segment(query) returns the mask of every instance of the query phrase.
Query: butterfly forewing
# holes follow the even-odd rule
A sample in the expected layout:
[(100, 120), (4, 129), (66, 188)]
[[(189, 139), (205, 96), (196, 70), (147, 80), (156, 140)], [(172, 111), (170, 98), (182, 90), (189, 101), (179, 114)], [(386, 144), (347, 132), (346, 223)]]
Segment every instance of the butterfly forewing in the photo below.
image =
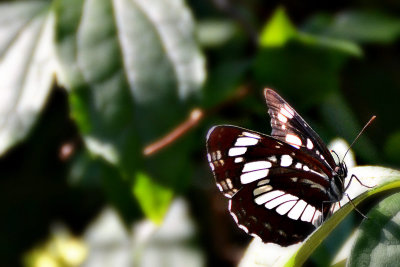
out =
[(281, 97), (277, 93), (270, 89), (266, 89), (264, 92), (268, 108), (268, 112), (271, 118), (272, 136), (278, 139), (291, 144), (293, 146), (306, 152), (312, 154), (312, 157), (319, 158), (321, 162), (333, 170), (336, 164), (331, 154), (319, 136), (291, 106)]

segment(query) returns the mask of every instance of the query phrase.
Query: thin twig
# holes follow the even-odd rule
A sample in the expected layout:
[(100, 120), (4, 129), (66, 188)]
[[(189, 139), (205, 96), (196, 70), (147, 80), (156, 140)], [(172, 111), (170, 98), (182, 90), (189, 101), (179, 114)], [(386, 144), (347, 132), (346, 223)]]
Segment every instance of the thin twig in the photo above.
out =
[(222, 103), (215, 107), (208, 110), (205, 110), (198, 108), (193, 109), (190, 114), (188, 119), (180, 124), (174, 129), (166, 135), (160, 139), (152, 143), (144, 148), (143, 153), (146, 156), (150, 156), (158, 152), (165, 147), (171, 144), (180, 138), (190, 130), (199, 124), (199, 123), (205, 116), (207, 114), (213, 113), (233, 104), (234, 103), (243, 98), (250, 92), (249, 86), (241, 86), (236, 90), (232, 96)]
[(143, 152), (145, 156), (149, 156), (155, 153), (164, 147), (165, 147), (173, 142), (179, 138), (183, 135), (189, 130), (198, 124), (198, 123), (202, 118), (204, 114), (203, 110), (199, 108), (195, 108), (190, 114), (189, 118), (185, 121), (182, 123), (171, 132), (159, 140), (151, 144), (146, 147), (145, 148)]

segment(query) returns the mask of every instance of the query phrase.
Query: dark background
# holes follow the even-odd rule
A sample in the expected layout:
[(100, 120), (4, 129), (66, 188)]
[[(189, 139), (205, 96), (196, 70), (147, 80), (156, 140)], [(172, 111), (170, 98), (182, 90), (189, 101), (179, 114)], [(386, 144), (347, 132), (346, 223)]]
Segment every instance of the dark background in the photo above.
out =
[[(225, 0), (205, 1), (186, 1), (200, 29), (205, 21), (224, 21), (233, 31), (226, 40), (205, 43), (200, 36), (198, 40), (207, 60), (207, 79), (200, 96), (190, 108), (199, 107), (204, 111), (204, 119), (173, 145), (189, 145), (190, 172), (182, 183), (186, 185), (176, 193), (189, 203), (190, 213), (198, 229), (194, 243), (203, 252), (206, 264), (212, 266), (233, 265), (237, 263), (250, 239), (237, 228), (226, 209), (227, 202), (217, 189), (205, 158), (205, 137), (209, 128), (217, 124), (232, 124), (266, 133), (270, 133), (269, 120), (262, 93), (264, 87), (274, 88), (304, 117), (326, 142), (340, 136), (350, 143), (364, 124), (373, 114), (378, 117), (354, 147), (359, 165), (379, 165), (398, 168), (400, 163), (400, 118), (399, 114), (400, 84), (400, 1), (229, 1)], [(56, 221), (63, 223), (78, 237), (106, 204), (110, 204), (117, 208), (125, 222), (133, 223), (144, 217), (135, 200), (121, 193), (125, 184), (111, 185), (106, 178), (102, 178), (104, 171), (93, 170), (78, 184), (70, 185), (70, 171), (84, 150), (80, 133), (75, 123), (69, 116), (68, 93), (56, 83), (37, 124), (27, 139), (16, 146), (0, 159), (0, 255), (4, 266), (19, 265), (26, 252), (46, 241), (49, 237), (51, 225)], [(288, 40), (285, 44), (273, 47), (260, 45), (258, 40), (270, 18), (279, 7), (283, 8), (297, 30), (324, 39), (328, 45), (311, 44), (294, 39)], [(360, 47), (363, 54), (357, 56), (335, 46), (332, 40), (344, 40)], [(72, 148), (72, 153), (62, 153), (65, 148)], [(120, 196), (119, 200), (113, 199), (112, 194)], [(343, 20), (346, 26), (341, 27)]]

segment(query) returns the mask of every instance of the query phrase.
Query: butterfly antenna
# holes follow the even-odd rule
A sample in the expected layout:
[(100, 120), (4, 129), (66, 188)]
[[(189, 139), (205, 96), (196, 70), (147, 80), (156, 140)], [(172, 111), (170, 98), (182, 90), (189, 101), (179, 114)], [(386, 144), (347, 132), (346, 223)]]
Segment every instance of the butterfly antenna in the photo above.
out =
[(365, 130), (372, 122), (376, 117), (375, 115), (370, 118), (370, 119), (365, 125), (353, 141), (349, 147), (344, 155), (342, 160), (344, 160), (345, 157), (353, 145)]

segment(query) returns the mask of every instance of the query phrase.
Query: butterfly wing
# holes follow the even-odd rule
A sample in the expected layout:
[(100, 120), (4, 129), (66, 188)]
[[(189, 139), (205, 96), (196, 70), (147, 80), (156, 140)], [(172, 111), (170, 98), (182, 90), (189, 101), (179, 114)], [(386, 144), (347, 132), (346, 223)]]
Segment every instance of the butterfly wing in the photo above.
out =
[(297, 148), (321, 160), (321, 163), (334, 170), (336, 166), (336, 164), (330, 152), (324, 143), (318, 135), (305, 121), (287, 102), (274, 91), (271, 89), (265, 89), (264, 93), (269, 110), (268, 111), (271, 118), (272, 136), (278, 139), (288, 143)]
[(329, 190), (330, 170), (317, 159), (302, 151), (273, 137), (245, 129), (233, 126), (216, 126), (210, 130), (207, 139), (208, 160), (215, 177), (218, 188), (230, 200), (229, 209), (238, 226), (250, 234), (260, 237), (265, 242), (274, 242), (285, 246), (301, 241), (312, 231), (318, 223), (322, 214), (329, 208), (329, 204), (325, 205), (323, 212), (321, 202), (330, 200)]

